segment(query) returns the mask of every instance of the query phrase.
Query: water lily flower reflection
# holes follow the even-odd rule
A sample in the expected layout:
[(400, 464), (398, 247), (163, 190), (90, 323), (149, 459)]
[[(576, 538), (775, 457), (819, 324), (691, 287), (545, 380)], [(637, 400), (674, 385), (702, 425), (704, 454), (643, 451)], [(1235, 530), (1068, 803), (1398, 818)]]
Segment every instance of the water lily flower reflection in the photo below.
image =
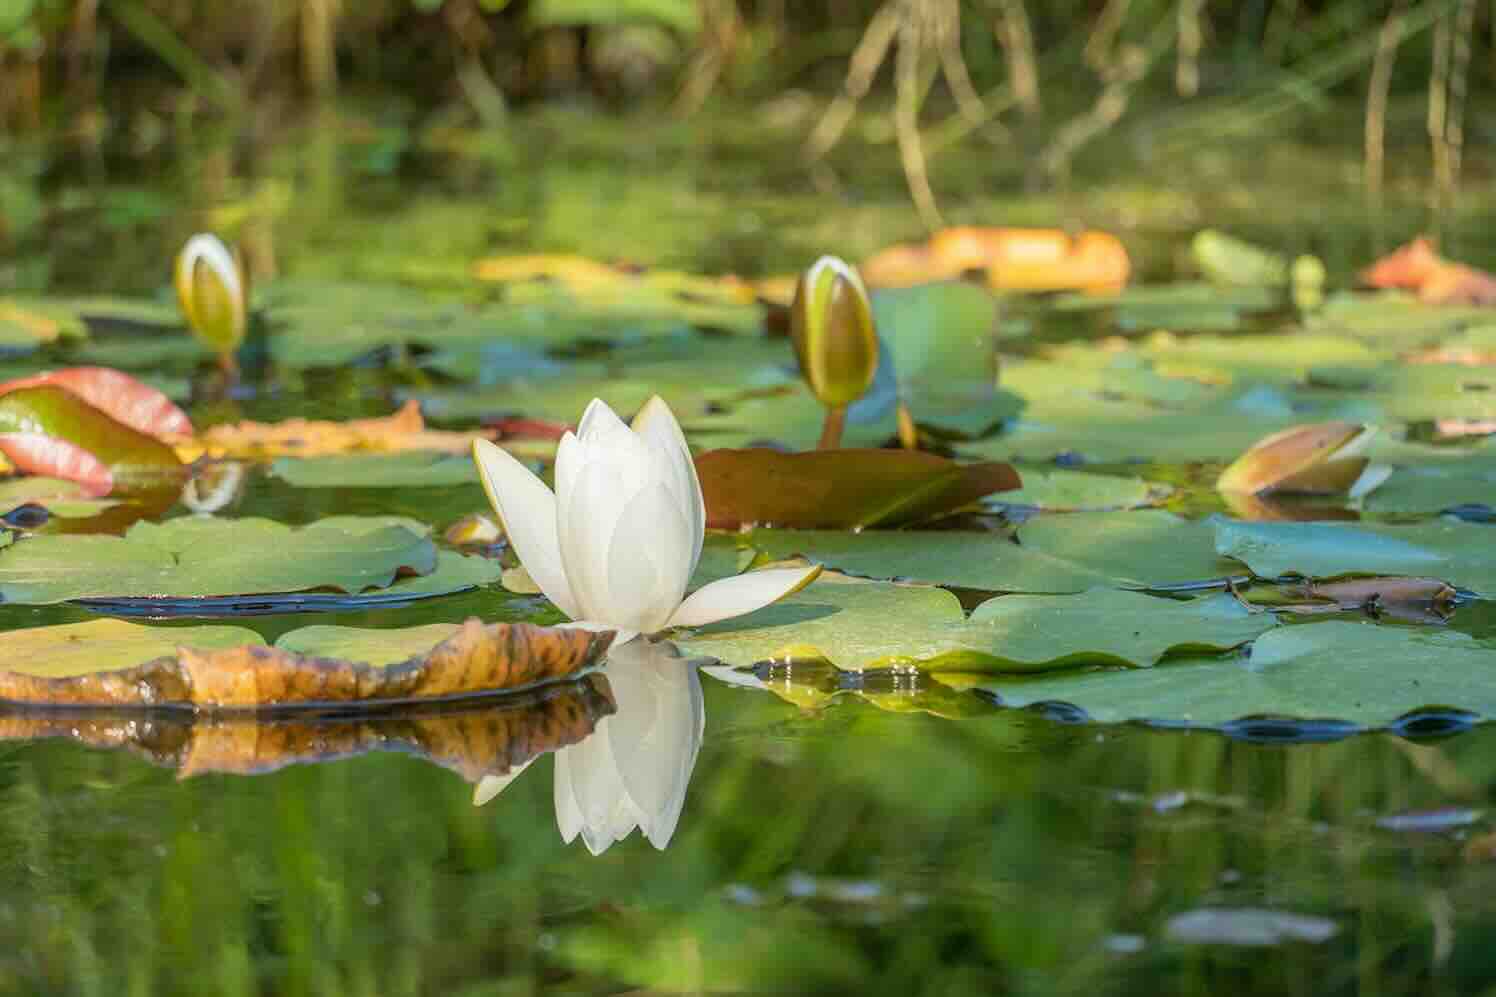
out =
[[(554, 802), (557, 824), (565, 843), (580, 835), (591, 853), (597, 855), (638, 828), (657, 849), (665, 849), (676, 829), (703, 735), (705, 715), (700, 679), (694, 663), (681, 657), (673, 645), (640, 639), (611, 650), (604, 673), (616, 705), (616, 713), (599, 721), (590, 737), (555, 752)], [(486, 776), (478, 783), (473, 801), (480, 806), (496, 797), (523, 770), (522, 766), (502, 776)]]
[(653, 633), (669, 627), (703, 625), (757, 610), (805, 587), (821, 572), (819, 567), (753, 571), (710, 583), (687, 597), (686, 588), (702, 552), (706, 513), (696, 469), (682, 431), (667, 404), (657, 396), (644, 405), (629, 427), (599, 398), (588, 404), (576, 433), (566, 433), (559, 445), (555, 466), (555, 493), (513, 456), (485, 440), (474, 441), (474, 455), (483, 485), (521, 562), (544, 594), (568, 616), (586, 626), (619, 630), (615, 646), (640, 633)]

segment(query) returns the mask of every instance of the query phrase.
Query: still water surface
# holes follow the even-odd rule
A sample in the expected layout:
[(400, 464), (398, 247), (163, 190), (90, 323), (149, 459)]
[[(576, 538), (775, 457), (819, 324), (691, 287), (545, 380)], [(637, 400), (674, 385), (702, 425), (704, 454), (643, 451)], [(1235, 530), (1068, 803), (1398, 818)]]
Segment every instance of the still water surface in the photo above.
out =
[[(1496, 986), (1496, 730), (1430, 721), (1401, 732), (1344, 736), (1327, 726), (1190, 731), (1078, 724), (1061, 711), (1006, 711), (976, 693), (885, 675), (857, 683), (801, 668), (728, 675), (673, 656), (666, 647), (631, 649), (636, 661), (524, 700), (374, 718), (191, 724), (181, 719), (100, 714), (0, 714), (0, 993), (505, 995), (550, 992), (1475, 994)], [(523, 203), (542, 192), (526, 229), (458, 222), (470, 212), (426, 180), (416, 201), (384, 197), (385, 214), (349, 212), (396, 181), (337, 168), (339, 149), (314, 145), (279, 169), (329, 184), (315, 210), (296, 219), (308, 231), (340, 230), (359, 255), (334, 258), (315, 239), (286, 239), (292, 270), (410, 278), (416, 257), (463, 274), (476, 252), (555, 244), (616, 256), (629, 224), (593, 232), (573, 188), (598, 194), (602, 167), (575, 155), (479, 195)], [(781, 266), (825, 243), (814, 214), (779, 190), (757, 197), (636, 162), (629, 203), (642, 219), (671, 204), (728, 237), (678, 252), (706, 270)], [(478, 487), (297, 491), (258, 476), (235, 512), (304, 523), (325, 514), (384, 512), (413, 515), (440, 527), (485, 505)], [(172, 226), (150, 223), (106, 229), (104, 251), (84, 267), (72, 253), (22, 266), (20, 280), (97, 292), (155, 286), (160, 247), (132, 250), (144, 227), (164, 245)], [(359, 613), (285, 615), (246, 622), (268, 638), (309, 623), (398, 626), (476, 616), (537, 620), (538, 600), (493, 591)], [(240, 414), (265, 418), (289, 413), (344, 417), (389, 411), (343, 371), (309, 387), (309, 397), (257, 399)], [(1283, 244), (1309, 242), (1342, 270), (1368, 247), (1357, 231), (1304, 229)], [(0, 629), (89, 618), (83, 609), (0, 607)], [(857, 229), (868, 245), (910, 228), (907, 206), (893, 220)], [(1092, 221), (1122, 214), (1122, 194), (1089, 195)], [(1496, 626), (1486, 608), (1462, 610), (1462, 629)], [(63, 246), (90, 237), (86, 228), (61, 235)]]

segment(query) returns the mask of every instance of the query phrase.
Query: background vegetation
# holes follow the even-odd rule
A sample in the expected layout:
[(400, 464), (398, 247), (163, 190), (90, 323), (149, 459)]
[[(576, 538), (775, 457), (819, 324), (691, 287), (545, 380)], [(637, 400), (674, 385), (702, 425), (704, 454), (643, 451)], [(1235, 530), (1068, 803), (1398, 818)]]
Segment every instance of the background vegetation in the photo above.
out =
[[(1070, 224), (1187, 229), (1204, 224), (1289, 227), (1335, 265), (1428, 229), (1447, 249), (1480, 260), (1496, 257), (1487, 199), (1492, 118), (1474, 113), (1496, 84), (1495, 7), (1472, 0), (1061, 0), (1047, 4), (1013, 0), (527, 0), (275, 0), (247, 5), (168, 0), (0, 0), (0, 288), (67, 284), (74, 268), (54, 240), (63, 225), (93, 220), (125, 248), (141, 242), (136, 224), (192, 208), (166, 235), (209, 223), (247, 242), (261, 269), (275, 268), (274, 222), (295, 213), (297, 238), (338, 242), (315, 234), (319, 219), (350, 219), (350, 210), (418, 200), (433, 179), (441, 195), (484, 198), (494, 214), (446, 211), (427, 258), (529, 246), (750, 271), (792, 269), (803, 255), (829, 248), (857, 254), (945, 222)], [(621, 224), (604, 233), (586, 223), (596, 202), (692, 225)], [(157, 287), (160, 273), (135, 263), (120, 274), (124, 283)], [(1342, 247), (1314, 227), (1371, 241)], [(813, 228), (830, 206), (841, 209), (825, 232)], [(1143, 247), (1144, 268), (1169, 264)]]

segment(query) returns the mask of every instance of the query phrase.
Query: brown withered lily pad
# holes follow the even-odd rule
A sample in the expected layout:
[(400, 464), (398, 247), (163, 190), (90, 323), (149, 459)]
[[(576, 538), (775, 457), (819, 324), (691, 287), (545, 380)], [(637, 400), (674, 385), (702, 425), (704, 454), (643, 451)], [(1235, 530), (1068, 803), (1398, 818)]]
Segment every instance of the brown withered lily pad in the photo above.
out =
[(700, 455), (695, 459), (705, 501), (708, 526), (731, 529), (748, 523), (800, 528), (849, 528), (899, 525), (937, 517), (993, 493), (1021, 487), (1018, 473), (1008, 464), (992, 462), (960, 463), (935, 455), (911, 450), (845, 449), (787, 453), (767, 449), (717, 449)]
[(259, 775), (292, 765), (333, 761), (378, 751), (397, 751), (430, 761), (474, 783), (486, 775), (504, 775), (541, 754), (580, 742), (616, 708), (606, 682), (599, 675), (502, 698), (440, 705), (416, 705), (372, 713), (191, 715), (159, 712), (143, 717), (138, 710), (80, 709), (14, 709), (0, 713), (0, 742), (66, 737), (89, 747), (129, 751), (185, 777), (211, 773)]
[(314, 642), (303, 642), (300, 649), (260, 644), (252, 631), (217, 626), (182, 630), (149, 627), (113, 619), (11, 632), (6, 638), (17, 666), (0, 672), (0, 703), (60, 706), (165, 707), (204, 710), (233, 710), (368, 705), (449, 699), (523, 689), (572, 677), (602, 660), (614, 634), (516, 624), (486, 624), (471, 618), (459, 627), (423, 628), (418, 653), (398, 658), (411, 644), (397, 631), (387, 632), (391, 655), (384, 664), (317, 654)]
[(1456, 607), (1457, 591), (1440, 579), (1427, 577), (1381, 576), (1327, 581), (1315, 581), (1254, 588), (1247, 593), (1248, 600), (1256, 604), (1267, 606), (1278, 612), (1312, 615), (1359, 611), (1375, 618), (1384, 617), (1405, 622), (1435, 625), (1446, 622)]

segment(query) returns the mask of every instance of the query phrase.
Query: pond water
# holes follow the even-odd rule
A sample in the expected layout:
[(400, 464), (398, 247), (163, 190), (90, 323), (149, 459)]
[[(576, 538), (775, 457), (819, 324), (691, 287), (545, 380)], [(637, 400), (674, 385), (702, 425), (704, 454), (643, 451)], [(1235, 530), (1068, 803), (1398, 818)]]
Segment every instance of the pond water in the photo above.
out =
[[(1481, 993), (1496, 977), (1496, 731), (1446, 703), (1373, 732), (1334, 721), (1237, 723), (1209, 729), (1094, 722), (1058, 701), (1016, 710), (972, 683), (908, 672), (842, 673), (806, 662), (731, 671), (650, 647), (596, 676), (521, 698), (379, 714), (233, 721), (101, 712), (3, 712), (0, 725), (0, 993), (424, 994), (487, 995), (547, 992), (1230, 993)], [(566, 115), (535, 126), (568, 160), (550, 172), (518, 169), (513, 147), (474, 150), (471, 137), (411, 136), (396, 126), (366, 129), (356, 141), (239, 152), (261, 172), (239, 175), (222, 146), (193, 152), (174, 166), (209, 214), (256, 196), (276, 202), (278, 181), (304, 185), (276, 223), (283, 268), (295, 275), (395, 281), (456, 296), (476, 255), (542, 246), (641, 257), (709, 272), (786, 270), (844, 224), (849, 257), (916, 230), (892, 169), (870, 174), (860, 203), (820, 216), (800, 175), (756, 164), (752, 150), (720, 142), (673, 162), (681, 135), (635, 154), (619, 180), (640, 185), (602, 225), (612, 160), (587, 142), (631, 148), (619, 134), (584, 137)], [(110, 183), (58, 174), (86, 215), (44, 255), (6, 263), (14, 287), (83, 293), (156, 291), (182, 213), (135, 164)], [(368, 365), (324, 371), (248, 398), (197, 400), (195, 420), (386, 414), (404, 391), (451, 387), (442, 374)], [(411, 489), (296, 488), (257, 470), (233, 514), (307, 523), (331, 514), (401, 514), (440, 528), (487, 505), (477, 484)], [(1165, 273), (1199, 214), (1236, 203), (1209, 188), (1136, 198), (1117, 182), (1065, 199), (1003, 202), (1012, 220), (1131, 219), (1147, 273)], [(489, 588), (400, 607), (236, 618), (268, 639), (312, 623), (391, 627), (465, 619), (557, 621), (542, 599)], [(1290, 249), (1315, 248), (1341, 275), (1376, 242), (1371, 228), (1297, 216), (1262, 220)], [(1177, 461), (1134, 472), (1179, 486), (1172, 509), (1198, 516), (1221, 508), (1201, 469)], [(82, 607), (4, 605), (0, 630), (92, 619)], [(1496, 624), (1489, 602), (1462, 605), (1449, 628), (1491, 647)], [(1039, 339), (1086, 342), (1115, 330), (1077, 319), (1037, 322)], [(150, 371), (180, 387), (207, 377), (191, 349)], [(109, 342), (124, 356), (150, 339), (127, 329)], [(1300, 161), (1286, 145), (1278, 169), (1291, 176)], [(1247, 331), (1272, 329), (1278, 316), (1248, 321)]]

